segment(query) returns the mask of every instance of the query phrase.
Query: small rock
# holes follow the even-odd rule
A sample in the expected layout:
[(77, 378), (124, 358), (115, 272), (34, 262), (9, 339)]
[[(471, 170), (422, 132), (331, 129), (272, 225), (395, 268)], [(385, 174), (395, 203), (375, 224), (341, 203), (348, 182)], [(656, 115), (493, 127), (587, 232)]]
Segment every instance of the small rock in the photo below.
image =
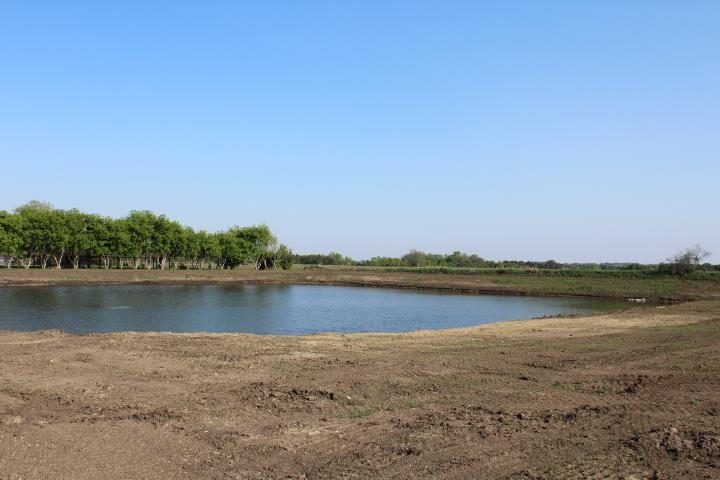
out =
[(677, 456), (683, 451), (685, 447), (685, 443), (678, 433), (678, 429), (671, 427), (667, 432), (667, 434), (661, 443), (661, 446), (665, 448), (666, 451), (672, 455)]

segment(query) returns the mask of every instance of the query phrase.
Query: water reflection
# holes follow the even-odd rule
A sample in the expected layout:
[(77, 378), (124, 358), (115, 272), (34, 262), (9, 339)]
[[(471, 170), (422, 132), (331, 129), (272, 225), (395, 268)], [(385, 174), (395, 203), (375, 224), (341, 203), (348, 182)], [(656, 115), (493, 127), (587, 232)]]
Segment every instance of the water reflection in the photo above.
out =
[(603, 300), (501, 296), (466, 296), (388, 289), (323, 286), (285, 285), (130, 285), (126, 286), (90, 286), (11, 288), (0, 289), (0, 329), (21, 330), (59, 329), (77, 333), (121, 331), (240, 332), (264, 334), (298, 334), (333, 331), (340, 332), (360, 332), (377, 331), (394, 332), (467, 326), (506, 320), (524, 319), (547, 315), (593, 312), (625, 307), (623, 302)]

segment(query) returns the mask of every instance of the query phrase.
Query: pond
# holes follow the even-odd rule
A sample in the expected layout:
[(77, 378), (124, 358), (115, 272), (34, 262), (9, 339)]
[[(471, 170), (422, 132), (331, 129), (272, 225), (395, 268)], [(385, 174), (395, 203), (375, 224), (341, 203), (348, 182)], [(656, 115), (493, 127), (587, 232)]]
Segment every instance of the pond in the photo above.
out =
[(48, 329), (59, 329), (74, 333), (129, 331), (208, 332), (234, 332), (293, 335), (326, 332), (400, 332), (470, 326), (493, 322), (533, 318), (548, 315), (589, 313), (624, 308), (626, 303), (615, 300), (543, 297), (449, 295), (435, 292), (357, 287), (290, 285), (115, 285), (111, 286), (71, 286), (0, 288), (0, 330), (30, 331)]

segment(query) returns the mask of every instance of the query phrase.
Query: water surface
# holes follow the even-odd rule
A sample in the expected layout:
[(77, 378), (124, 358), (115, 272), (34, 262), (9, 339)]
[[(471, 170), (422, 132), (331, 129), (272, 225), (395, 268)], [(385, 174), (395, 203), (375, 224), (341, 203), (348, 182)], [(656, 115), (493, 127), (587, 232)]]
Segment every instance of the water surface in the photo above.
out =
[(399, 332), (469, 326), (499, 321), (525, 319), (548, 315), (596, 312), (625, 307), (623, 302), (601, 299), (585, 299), (556, 297), (480, 296), (443, 294), (432, 292), (359, 287), (284, 285), (115, 285), (111, 286), (65, 286), (0, 288), (0, 329), (27, 331), (50, 329), (59, 329), (75, 333), (127, 331), (212, 332), (239, 332), (261, 334), (303, 334), (323, 332)]

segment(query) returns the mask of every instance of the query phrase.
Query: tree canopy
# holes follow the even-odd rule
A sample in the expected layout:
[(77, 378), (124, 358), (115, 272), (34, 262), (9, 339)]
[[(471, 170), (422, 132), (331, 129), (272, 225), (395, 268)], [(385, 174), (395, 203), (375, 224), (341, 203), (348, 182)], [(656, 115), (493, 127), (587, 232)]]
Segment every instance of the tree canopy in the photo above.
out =
[(83, 212), (77, 209), (67, 210), (57, 209), (47, 202), (32, 201), (15, 209), (12, 213), (0, 210), (0, 255), (7, 266), (17, 265), (27, 268), (34, 266), (61, 268), (68, 266), (75, 268), (97, 264), (105, 268), (191, 268), (195, 269), (214, 268), (233, 268), (248, 264), (258, 269), (290, 268), (292, 253), (288, 247), (280, 243), (267, 225), (235, 226), (227, 230), (213, 233), (195, 230), (163, 215), (157, 215), (149, 210), (132, 211), (125, 217), (116, 219)]
[(699, 244), (681, 251), (667, 259), (669, 270), (673, 273), (678, 273), (680, 274), (689, 273), (697, 269), (707, 257), (711, 256), (711, 252), (705, 249)]

